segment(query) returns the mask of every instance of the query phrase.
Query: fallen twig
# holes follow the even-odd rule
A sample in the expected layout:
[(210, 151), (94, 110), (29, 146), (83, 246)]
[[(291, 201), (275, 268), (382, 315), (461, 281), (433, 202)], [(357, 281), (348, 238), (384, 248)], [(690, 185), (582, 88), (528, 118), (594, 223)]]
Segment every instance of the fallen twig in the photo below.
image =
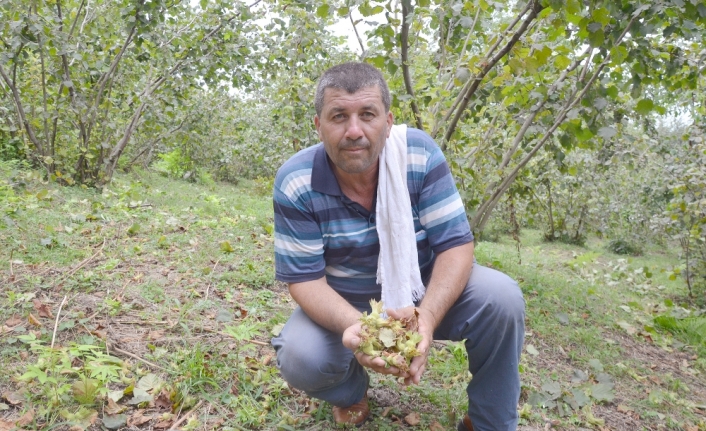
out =
[(50, 347), (53, 349), (55, 341), (56, 334), (59, 320), (61, 311), (67, 299), (67, 295), (65, 295), (58, 309), (55, 321), (52, 338), (51, 345)]
[(143, 207), (151, 207), (154, 205), (150, 204), (142, 204), (138, 205), (128, 205), (127, 209), (133, 209)]
[(70, 277), (101, 253), (105, 245), (105, 237), (101, 246), (98, 251), (88, 258), (84, 259), (79, 265), (70, 271), (55, 283), (57, 285), (64, 281)]
[(166, 369), (148, 361), (143, 358), (139, 356), (114, 346), (112, 346), (111, 349), (117, 352), (142, 362), (154, 368), (161, 370), (165, 372), (169, 372), (170, 371)]
[[(225, 332), (220, 331), (203, 327), (205, 328), (194, 328), (194, 329), (217, 334), (223, 336), (231, 338), (235, 338), (234, 336)], [(270, 343), (259, 341), (258, 340), (244, 339), (243, 342), (250, 343), (262, 346), (270, 346)]]
[(203, 400), (200, 400), (195, 406), (180, 419), (175, 422), (168, 430), (169, 431), (175, 430), (178, 426), (189, 418), (200, 406), (203, 402)]
[[(206, 290), (205, 296), (205, 300), (208, 300), (209, 293), (212, 282), (212, 280), (210, 280)], [(214, 265), (211, 271), (211, 276), (208, 278), (212, 279), (212, 274), (214, 273), (217, 266), (220, 261), (220, 258), (219, 258)]]

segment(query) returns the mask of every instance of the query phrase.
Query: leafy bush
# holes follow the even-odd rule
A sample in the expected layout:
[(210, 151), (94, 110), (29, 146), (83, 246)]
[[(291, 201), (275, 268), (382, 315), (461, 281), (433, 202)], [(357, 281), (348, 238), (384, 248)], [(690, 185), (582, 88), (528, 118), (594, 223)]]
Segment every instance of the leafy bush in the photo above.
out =
[(664, 219), (668, 220), (667, 230), (682, 247), (682, 255), (686, 269), (684, 273), (690, 295), (699, 304), (706, 304), (706, 141), (704, 131), (695, 125), (684, 136), (668, 172), (668, 180), (673, 190), (673, 198), (667, 206)]
[(634, 243), (624, 239), (614, 239), (609, 242), (607, 246), (608, 250), (616, 254), (623, 255), (628, 255), (637, 256), (642, 255), (643, 251), (642, 251), (641, 247)]
[(174, 178), (184, 178), (186, 175), (189, 179), (193, 177), (194, 163), (188, 155), (184, 154), (181, 150), (177, 148), (167, 153), (158, 155), (159, 159), (153, 166), (156, 171), (166, 176)]
[(585, 235), (579, 234), (570, 234), (566, 232), (558, 233), (560, 232), (555, 232), (555, 234), (545, 233), (544, 239), (549, 242), (557, 242), (574, 245), (583, 246), (585, 245), (587, 239)]

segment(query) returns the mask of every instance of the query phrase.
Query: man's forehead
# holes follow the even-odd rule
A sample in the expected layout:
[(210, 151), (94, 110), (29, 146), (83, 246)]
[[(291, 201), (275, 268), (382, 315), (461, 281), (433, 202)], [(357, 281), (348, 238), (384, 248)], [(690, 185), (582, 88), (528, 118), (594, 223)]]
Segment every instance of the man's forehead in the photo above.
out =
[(334, 87), (329, 87), (324, 90), (324, 109), (328, 108), (334, 110), (342, 110), (346, 108), (349, 103), (353, 102), (362, 101), (366, 98), (368, 103), (365, 103), (363, 107), (376, 107), (378, 101), (382, 105), (382, 94), (379, 86), (375, 85), (363, 87), (352, 93), (348, 92), (346, 89)]

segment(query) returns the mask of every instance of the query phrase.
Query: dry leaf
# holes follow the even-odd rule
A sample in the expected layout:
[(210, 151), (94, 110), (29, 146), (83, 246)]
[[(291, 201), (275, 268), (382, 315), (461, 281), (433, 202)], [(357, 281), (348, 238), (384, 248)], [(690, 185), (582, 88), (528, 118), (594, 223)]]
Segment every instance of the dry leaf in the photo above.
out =
[(3, 398), (10, 404), (14, 406), (21, 405), (24, 399), (22, 395), (20, 393), (16, 392), (7, 391), (2, 394), (2, 398)]
[(13, 315), (12, 317), (5, 321), (5, 325), (9, 327), (14, 327), (19, 325), (22, 323), (22, 319), (17, 315)]
[(160, 393), (154, 401), (155, 407), (159, 409), (172, 410), (172, 403), (169, 398), (169, 395), (165, 388)]
[(170, 428), (173, 422), (172, 420), (160, 420), (152, 427), (155, 429), (165, 429)]
[(50, 308), (39, 300), (35, 298), (34, 300), (33, 298), (33, 305), (39, 316), (40, 317), (51, 318), (53, 317)]
[(617, 407), (617, 411), (621, 412), (622, 413), (628, 413), (632, 411), (629, 407), (625, 406), (626, 405), (619, 404)]
[(386, 417), (390, 412), (392, 409), (392, 407), (388, 406), (383, 411), (381, 415), (383, 416), (381, 417)]
[(273, 358), (272, 355), (267, 354), (262, 360), (263, 365), (268, 366)]
[(126, 409), (126, 407), (118, 404), (111, 398), (108, 398), (107, 406), (104, 409), (104, 413), (112, 416), (120, 413)]
[(446, 429), (438, 422), (434, 421), (430, 426), (429, 430), (432, 431), (443, 431)]
[(16, 428), (14, 424), (15, 423), (10, 422), (0, 419), (0, 431), (8, 431), (15, 430)]
[(20, 352), (20, 358), (23, 360), (27, 360), (29, 355), (29, 353), (28, 352), (23, 350), (23, 351)]
[(23, 427), (30, 424), (34, 421), (34, 411), (35, 410), (31, 409), (30, 410), (26, 412), (16, 421), (16, 425), (20, 427)]
[(418, 425), (420, 423), (421, 419), (420, 415), (416, 412), (411, 412), (413, 413), (408, 414), (404, 419), (409, 425), (414, 426)]
[(41, 327), (42, 325), (38, 319), (39, 318), (35, 317), (31, 312), (28, 317), (28, 322), (32, 325)]
[(134, 427), (139, 426), (153, 419), (152, 415), (148, 416), (143, 415), (141, 411), (137, 410), (132, 416), (128, 418), (127, 423), (128, 427)]
[(148, 339), (153, 341), (158, 340), (164, 337), (165, 331), (163, 330), (154, 330), (149, 332), (147, 336)]

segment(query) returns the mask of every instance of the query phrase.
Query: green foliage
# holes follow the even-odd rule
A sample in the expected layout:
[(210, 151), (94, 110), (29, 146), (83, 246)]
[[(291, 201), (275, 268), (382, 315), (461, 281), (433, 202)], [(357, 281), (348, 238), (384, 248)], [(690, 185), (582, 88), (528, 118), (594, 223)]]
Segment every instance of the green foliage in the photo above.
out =
[(191, 160), (189, 156), (183, 153), (182, 150), (177, 148), (167, 153), (158, 155), (160, 160), (153, 164), (153, 168), (158, 172), (164, 175), (172, 178), (181, 179), (188, 175), (188, 179), (195, 178), (193, 172), (195, 168), (193, 160)]
[(682, 249), (682, 256), (685, 266), (684, 276), (691, 296), (701, 305), (706, 305), (706, 136), (700, 127), (694, 126), (684, 136), (678, 151), (674, 156), (674, 164), (671, 168), (668, 179), (673, 195), (666, 208), (665, 215), (667, 226), (667, 230), (675, 240), (679, 241)]
[(613, 239), (608, 242), (607, 249), (616, 254), (623, 255), (630, 255), (637, 256), (642, 255), (643, 251), (640, 247), (633, 243), (623, 239)]
[(702, 355), (706, 354), (706, 316), (686, 317), (677, 317), (673, 315), (659, 315), (653, 319), (655, 326), (669, 331), (682, 338), (687, 342), (696, 347)]
[(54, 408), (71, 405), (73, 401), (83, 405), (93, 405), (98, 404), (101, 398), (107, 394), (109, 384), (119, 382), (124, 373), (122, 360), (106, 354), (103, 346), (71, 343), (68, 347), (52, 348), (31, 334), (18, 336), (19, 340), (27, 345), (36, 357), (35, 362), (27, 365), (24, 373), (18, 378), (28, 385), (30, 399), (42, 407), (42, 413), (47, 414)]

